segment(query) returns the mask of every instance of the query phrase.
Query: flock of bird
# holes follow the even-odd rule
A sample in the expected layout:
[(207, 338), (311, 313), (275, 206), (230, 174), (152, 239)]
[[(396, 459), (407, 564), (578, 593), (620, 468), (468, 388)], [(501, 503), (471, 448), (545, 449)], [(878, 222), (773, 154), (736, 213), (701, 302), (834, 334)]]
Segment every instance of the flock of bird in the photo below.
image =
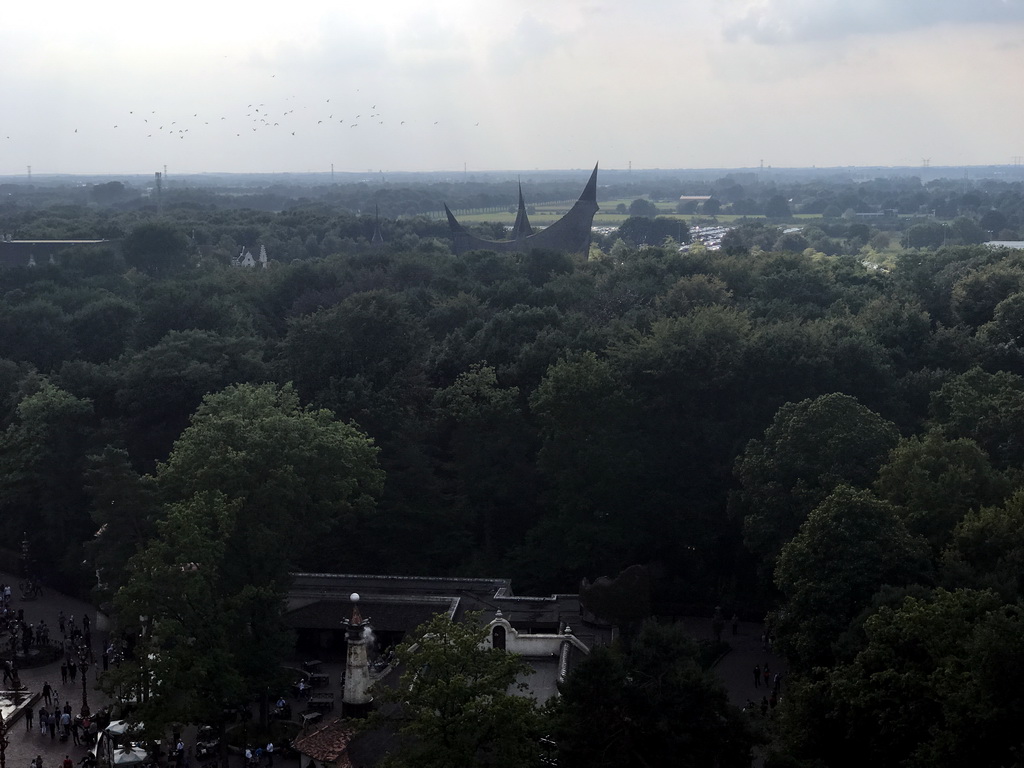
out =
[[(143, 133), (146, 138), (168, 136), (183, 139), (217, 126), (229, 134), (233, 131), (236, 137), (262, 131), (279, 131), (290, 136), (308, 136), (310, 131), (334, 127), (349, 130), (364, 127), (385, 126), (384, 116), (375, 103), (357, 113), (343, 109), (329, 98), (313, 107), (287, 104), (275, 108), (264, 103), (249, 103), (242, 112), (237, 111), (225, 114), (203, 115), (197, 113), (170, 116), (156, 110), (132, 110), (112, 121), (112, 128), (122, 132)], [(387, 123), (399, 127), (416, 125), (439, 126), (441, 120), (427, 121), (398, 120)], [(79, 130), (76, 126), (73, 130), (78, 135)]]

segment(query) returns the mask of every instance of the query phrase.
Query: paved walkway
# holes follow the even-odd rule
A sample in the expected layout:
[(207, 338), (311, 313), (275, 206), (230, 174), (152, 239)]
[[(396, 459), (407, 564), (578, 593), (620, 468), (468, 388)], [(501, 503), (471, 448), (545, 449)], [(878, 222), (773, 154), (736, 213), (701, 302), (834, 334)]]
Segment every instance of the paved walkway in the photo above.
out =
[[(776, 672), (781, 674), (780, 697), (785, 695), (787, 670), (784, 658), (765, 650), (762, 640), (764, 625), (759, 622), (739, 622), (736, 634), (732, 634), (731, 624), (727, 623), (722, 637), (731, 645), (731, 650), (717, 662), (714, 670), (728, 692), (730, 703), (741, 708), (753, 702), (756, 713), (753, 717), (760, 718), (760, 705), (763, 698), (770, 697), (772, 689), (772, 681)], [(689, 633), (699, 639), (713, 639), (711, 619), (691, 618), (681, 620)], [(752, 768), (760, 768), (763, 764), (764, 756), (761, 749), (755, 749)], [(755, 686), (753, 670), (758, 666), (762, 672), (760, 685)], [(765, 686), (762, 671), (767, 663), (770, 671), (769, 685)]]
[[(87, 613), (92, 621), (93, 649), (99, 648), (105, 640), (105, 624), (103, 618), (97, 616), (92, 605), (44, 588), (42, 597), (32, 600), (22, 600), (18, 586), (19, 578), (11, 574), (0, 572), (0, 583), (12, 584), (12, 610), (23, 609), (25, 620), (33, 625), (44, 619), (49, 628), (51, 643), (62, 641), (58, 625), (59, 612), (63, 611), (66, 617), (74, 616), (80, 628), (82, 616)], [(87, 745), (75, 746), (70, 739), (65, 743), (40, 734), (37, 719), (33, 721), (33, 730), (27, 731), (23, 708), (19, 708), (8, 722), (9, 743), (5, 755), (5, 763), (12, 768), (28, 768), (30, 761), (38, 755), (42, 756), (45, 768), (58, 768), (67, 754), (76, 762), (87, 752)], [(82, 701), (82, 679), (80, 675), (75, 683), (61, 684), (60, 659), (46, 666), (18, 669), (21, 682), (28, 690), (29, 700), (37, 714), (41, 703), (41, 691), (45, 682), (49, 682), (63, 707), (64, 700), (71, 700), (75, 713), (80, 712)], [(88, 672), (87, 694), (90, 708), (95, 711), (110, 702), (96, 687), (98, 666), (94, 665)]]
[[(15, 612), (21, 608), (28, 623), (35, 624), (42, 618), (50, 628), (51, 642), (59, 642), (61, 637), (58, 625), (59, 612), (63, 611), (66, 617), (74, 616), (80, 628), (82, 615), (87, 612), (92, 622), (92, 639), (94, 651), (106, 644), (108, 625), (106, 617), (96, 614), (94, 606), (47, 589), (38, 600), (22, 601), (17, 577), (0, 571), (0, 583), (13, 584), (12, 607)], [(43, 757), (44, 768), (59, 768), (66, 754), (77, 764), (92, 745), (85, 741), (79, 746), (40, 734), (36, 717), (31, 730), (27, 729), (23, 706), (7, 721), (9, 744), (4, 755), (7, 768), (29, 768), (30, 761), (38, 755)], [(18, 670), (36, 715), (41, 705), (41, 691), (45, 681), (50, 683), (62, 706), (65, 700), (71, 700), (75, 714), (80, 711), (82, 703), (82, 677), (74, 683), (61, 684), (60, 659), (48, 665)], [(87, 688), (88, 702), (93, 713), (112, 702), (97, 686), (101, 665), (95, 665), (89, 670)], [(323, 664), (323, 671), (328, 673), (328, 686), (318, 692), (333, 692), (337, 701), (341, 701), (340, 664)], [(297, 768), (299, 760), (278, 755), (274, 761), (275, 768)], [(244, 768), (244, 758), (240, 755), (230, 755), (229, 768)], [(189, 727), (182, 734), (190, 748), (195, 739), (195, 727)], [(300, 711), (305, 704), (289, 696), (294, 713)], [(198, 767), (201, 761), (191, 758), (187, 765)]]
[[(731, 645), (732, 650), (720, 659), (715, 668), (716, 673), (728, 691), (730, 703), (743, 708), (751, 699), (758, 705), (762, 698), (771, 694), (771, 682), (766, 689), (763, 678), (759, 686), (755, 686), (753, 671), (756, 666), (763, 670), (767, 663), (771, 680), (777, 672), (782, 674), (782, 692), (785, 692), (786, 659), (765, 650), (762, 643), (763, 624), (759, 622), (739, 622), (736, 635), (731, 633), (731, 624), (727, 623), (722, 638)], [(682, 619), (683, 626), (697, 639), (713, 639), (711, 619), (691, 618)]]

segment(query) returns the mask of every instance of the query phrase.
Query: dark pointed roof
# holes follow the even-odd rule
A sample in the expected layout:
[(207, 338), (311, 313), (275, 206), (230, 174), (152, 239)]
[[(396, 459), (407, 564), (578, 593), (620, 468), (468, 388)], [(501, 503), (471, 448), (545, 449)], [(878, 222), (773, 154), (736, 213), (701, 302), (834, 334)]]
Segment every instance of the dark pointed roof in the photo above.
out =
[(512, 240), (518, 240), (533, 234), (533, 230), (528, 220), (525, 203), (522, 191), (521, 180), (519, 183), (519, 196), (517, 216), (512, 231)]
[(587, 184), (579, 200), (581, 201), (593, 202), (596, 206), (596, 201), (598, 164), (595, 164), (595, 167)]
[(462, 226), (457, 220), (445, 202), (444, 208), (450, 228), (454, 231), (465, 231)]
[(569, 212), (551, 225), (534, 233), (525, 214), (525, 205), (520, 185), (519, 208), (511, 239), (494, 241), (474, 236), (465, 230), (448, 207), (444, 206), (453, 240), (454, 250), (457, 255), (472, 250), (489, 250), (499, 252), (527, 252), (533, 249), (541, 248), (588, 255), (591, 241), (591, 228), (594, 216), (599, 209), (596, 199), (598, 166), (596, 165), (580, 197)]

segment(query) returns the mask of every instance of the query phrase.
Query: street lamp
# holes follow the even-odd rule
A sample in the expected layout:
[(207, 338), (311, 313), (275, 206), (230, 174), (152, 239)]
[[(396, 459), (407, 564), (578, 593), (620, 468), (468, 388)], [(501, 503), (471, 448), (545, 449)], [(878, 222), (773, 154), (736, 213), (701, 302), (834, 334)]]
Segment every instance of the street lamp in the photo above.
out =
[(89, 653), (88, 649), (84, 643), (78, 646), (79, 668), (82, 675), (82, 705), (81, 714), (83, 718), (90, 716), (90, 710), (87, 697), (87, 685), (89, 665)]

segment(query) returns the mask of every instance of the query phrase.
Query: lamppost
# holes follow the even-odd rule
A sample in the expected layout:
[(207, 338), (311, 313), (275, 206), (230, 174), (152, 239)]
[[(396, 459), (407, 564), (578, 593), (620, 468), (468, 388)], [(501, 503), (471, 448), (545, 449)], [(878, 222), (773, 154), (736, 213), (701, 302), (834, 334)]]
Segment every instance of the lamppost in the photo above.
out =
[(87, 687), (89, 664), (89, 650), (83, 642), (78, 648), (79, 666), (79, 670), (82, 676), (82, 705), (81, 714), (83, 718), (88, 717), (90, 713), (87, 696)]

